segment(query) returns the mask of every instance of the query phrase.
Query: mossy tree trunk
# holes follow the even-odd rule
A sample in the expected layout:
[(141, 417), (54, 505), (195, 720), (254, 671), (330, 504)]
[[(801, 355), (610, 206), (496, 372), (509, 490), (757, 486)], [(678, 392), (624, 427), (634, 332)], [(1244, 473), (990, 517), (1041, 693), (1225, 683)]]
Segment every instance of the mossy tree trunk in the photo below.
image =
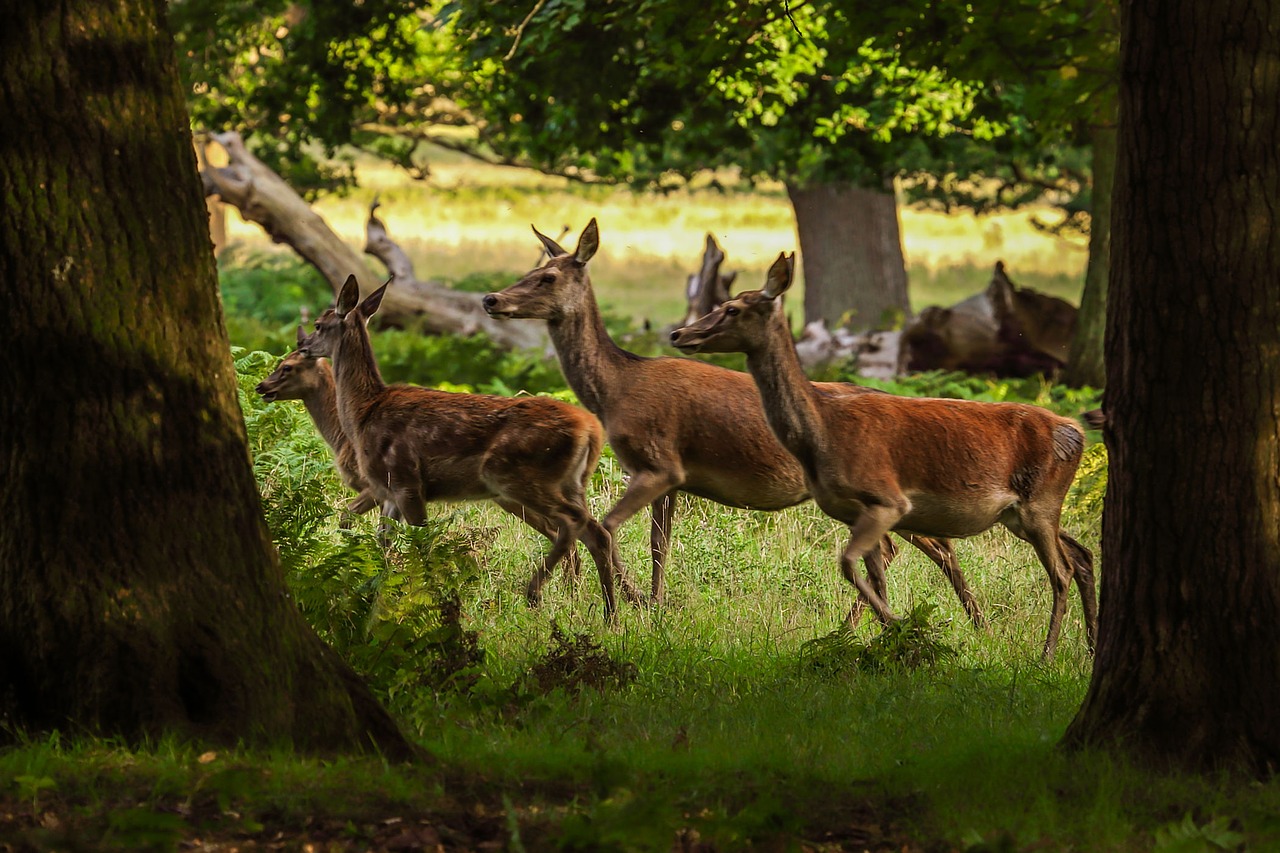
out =
[(883, 190), (863, 188), (849, 184), (821, 184), (802, 186), (788, 184), (787, 189), (796, 217), (804, 282), (804, 323), (823, 320), (829, 328), (846, 327), (859, 331), (899, 327), (909, 310), (906, 273), (896, 198), (891, 188)]
[(212, 741), (287, 742), (311, 751), (375, 747), (396, 757), (412, 751), (396, 726), (350, 669), (313, 634), (291, 601), (264, 525), (252, 472), (220, 305), (205, 210), (162, 0), (73, 0), (53, 4), (22, 0), (6, 14), (7, 49), (0, 53), (0, 110), (10, 127), (0, 146), (0, 230), (7, 245), (0, 255), (0, 514), (0, 715), (28, 730), (64, 729), (136, 737), (170, 733)]
[(1121, 106), (1107, 336), (1107, 441), (1111, 467), (1104, 514), (1101, 631), (1090, 688), (1065, 742), (1117, 748), (1154, 765), (1196, 770), (1224, 767), (1271, 775), (1280, 761), (1280, 546), (1280, 207), (1280, 74), (1280, 5), (1236, 0), (1129, 0), (1122, 14)]

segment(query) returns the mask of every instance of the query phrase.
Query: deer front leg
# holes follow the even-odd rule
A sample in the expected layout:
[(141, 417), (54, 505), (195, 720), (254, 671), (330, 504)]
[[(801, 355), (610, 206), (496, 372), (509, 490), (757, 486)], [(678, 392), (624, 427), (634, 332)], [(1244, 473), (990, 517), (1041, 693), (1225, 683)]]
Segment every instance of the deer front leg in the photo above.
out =
[(873, 581), (863, 577), (858, 570), (858, 561), (875, 549), (879, 549), (881, 540), (892, 526), (903, 515), (902, 511), (885, 506), (874, 506), (861, 511), (855, 520), (849, 524), (850, 538), (841, 557), (841, 569), (846, 579), (854, 586), (858, 593), (872, 608), (881, 622), (886, 624), (897, 619), (883, 598), (873, 585)]
[(653, 569), (651, 585), (651, 601), (655, 604), (661, 604), (665, 596), (665, 565), (669, 550), (676, 498), (675, 492), (670, 492), (651, 504), (652, 519), (650, 545)]
[(645, 600), (625, 569), (618, 552), (616, 530), (646, 505), (651, 505), (678, 486), (678, 478), (672, 474), (653, 471), (642, 471), (631, 476), (623, 495), (602, 521), (601, 524), (612, 540), (613, 562), (616, 566), (624, 597), (634, 604), (642, 604)]
[[(869, 578), (880, 597), (887, 602), (886, 568), (897, 555), (897, 549), (891, 537), (886, 536), (862, 558), (867, 570)], [(846, 623), (850, 629), (856, 628), (867, 604), (861, 596), (856, 596), (846, 619)]]

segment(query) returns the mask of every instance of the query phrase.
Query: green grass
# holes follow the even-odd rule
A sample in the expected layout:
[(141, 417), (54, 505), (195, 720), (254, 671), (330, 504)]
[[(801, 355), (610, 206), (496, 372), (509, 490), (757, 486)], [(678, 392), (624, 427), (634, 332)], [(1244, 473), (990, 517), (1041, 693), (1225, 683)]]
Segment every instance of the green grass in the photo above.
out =
[[(37, 849), (172, 849), (198, 838), (231, 844), (310, 843), (324, 849), (373, 848), (403, 842), (408, 827), (472, 849), (487, 841), (509, 849), (664, 850), (695, 837), (719, 850), (796, 845), (933, 849), (1169, 850), (1264, 849), (1279, 840), (1277, 785), (1149, 774), (1102, 753), (1063, 753), (1055, 746), (1082, 700), (1090, 670), (1077, 601), (1072, 600), (1056, 660), (1038, 660), (1049, 607), (1048, 583), (1029, 546), (997, 531), (956, 543), (962, 567), (991, 623), (974, 631), (936, 567), (905, 547), (889, 571), (889, 601), (900, 613), (923, 612), (934, 641), (954, 651), (923, 667), (814, 667), (811, 641), (829, 639), (853, 600), (835, 562), (844, 531), (809, 504), (770, 514), (740, 511), (681, 496), (663, 608), (624, 608), (616, 628), (601, 621), (599, 587), (588, 563), (576, 585), (557, 573), (537, 611), (524, 604), (523, 587), (546, 543), (487, 503), (433, 507), (430, 527), (398, 536), (384, 560), (370, 517), (344, 535), (333, 529), (341, 492), (324, 449), (296, 403), (264, 404), (249, 392), (275, 360), (261, 353), (240, 358), (242, 400), (267, 513), (299, 601), (317, 629), (359, 668), (433, 761), (392, 767), (374, 758), (316, 760), (291, 754), (164, 743), (130, 747), (87, 740), (34, 740), (0, 752), (0, 836)], [(926, 376), (914, 390), (1005, 397), (1019, 391), (1068, 411), (1086, 402), (1056, 388)], [(1094, 444), (1090, 472), (1072, 499), (1067, 526), (1097, 553), (1097, 494), (1105, 485), (1105, 466)], [(446, 671), (439, 608), (451, 590), (461, 596), (462, 622), (449, 637), (472, 637), (481, 653)], [(625, 487), (617, 462), (607, 453), (590, 490), (591, 511), (602, 516)], [(648, 578), (647, 517), (624, 525), (619, 545), (633, 575)], [(871, 643), (880, 631), (866, 621), (852, 638)]]

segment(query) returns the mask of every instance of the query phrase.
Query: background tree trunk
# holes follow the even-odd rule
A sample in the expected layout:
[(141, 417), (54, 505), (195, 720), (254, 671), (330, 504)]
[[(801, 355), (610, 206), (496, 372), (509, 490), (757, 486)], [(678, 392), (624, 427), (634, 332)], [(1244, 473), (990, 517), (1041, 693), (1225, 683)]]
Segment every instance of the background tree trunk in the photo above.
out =
[(1095, 126), (1091, 132), (1093, 186), (1090, 225), (1089, 253), (1075, 336), (1071, 346), (1070, 357), (1062, 378), (1065, 383), (1074, 387), (1089, 386), (1103, 388), (1106, 380), (1104, 352), (1104, 339), (1111, 242), (1112, 195), (1116, 155), (1116, 126), (1111, 123), (1104, 126)]
[(1113, 746), (1154, 764), (1197, 770), (1225, 766), (1270, 774), (1280, 762), (1280, 549), (1280, 226), (1276, 204), (1280, 182), (1280, 4), (1258, 4), (1243, 0), (1132, 0), (1123, 6), (1120, 127), (1106, 352), (1108, 373), (1106, 437), (1111, 467), (1104, 516), (1100, 639), (1089, 693), (1066, 735), (1066, 743)]
[(892, 192), (845, 185), (787, 186), (796, 217), (804, 281), (804, 323), (822, 319), (831, 330), (844, 326), (857, 331), (896, 327), (909, 312), (905, 266), (896, 199)]
[[(225, 132), (211, 135), (226, 150), (230, 163), (224, 167), (206, 167), (201, 171), (205, 192), (237, 207), (245, 218), (259, 224), (275, 242), (287, 244), (326, 278), (336, 293), (350, 273), (357, 275), (362, 295), (373, 291), (386, 280), (371, 273), (358, 252), (335, 234), (325, 221), (278, 175), (248, 151), (239, 133)], [(378, 322), (399, 326), (411, 325), (427, 333), (469, 335), (481, 332), (501, 347), (545, 349), (547, 341), (542, 322), (531, 320), (495, 320), (484, 311), (481, 302), (483, 294), (455, 291), (436, 283), (419, 280), (404, 253), (395, 246), (401, 265), (388, 271), (397, 275), (392, 287), (388, 288)], [(385, 250), (388, 240), (385, 227), (380, 224), (382, 243), (371, 237), (365, 251), (386, 262)]]
[(0, 230), (8, 244), (0, 257), (0, 402), (0, 510), (0, 716), (22, 727), (112, 733), (132, 738), (169, 732), (226, 742), (288, 742), (312, 750), (376, 747), (391, 756), (407, 756), (411, 747), (353, 672), (316, 638), (289, 597), (262, 519), (221, 311), (204, 205), (162, 0), (75, 0), (53, 5), (26, 0), (6, 16), (9, 50), (0, 53), (0, 111), (24, 130), (6, 135), (0, 160)]

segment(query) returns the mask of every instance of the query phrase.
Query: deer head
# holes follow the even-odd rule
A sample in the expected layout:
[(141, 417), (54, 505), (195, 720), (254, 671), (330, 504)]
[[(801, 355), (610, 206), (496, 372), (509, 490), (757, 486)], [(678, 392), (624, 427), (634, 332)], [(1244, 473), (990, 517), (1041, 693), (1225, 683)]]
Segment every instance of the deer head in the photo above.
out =
[(341, 289), (334, 307), (326, 310), (315, 320), (315, 331), (304, 339), (300, 337), (299, 343), (302, 351), (308, 357), (336, 357), (343, 340), (349, 338), (355, 340), (361, 338), (368, 321), (377, 311), (390, 280), (360, 302), (358, 283), (354, 275), (350, 275)]
[(322, 380), (319, 363), (304, 352), (309, 340), (301, 324), (297, 330), (297, 345), (295, 351), (286, 356), (272, 373), (256, 386), (256, 392), (260, 394), (266, 402), (273, 402), (277, 400), (303, 400), (320, 388)]
[(764, 337), (768, 324), (782, 315), (782, 302), (780, 298), (791, 286), (794, 266), (794, 254), (781, 253), (769, 270), (764, 288), (756, 291), (745, 291), (722, 303), (710, 313), (696, 321), (672, 332), (671, 343), (683, 352), (751, 352)]
[(541, 319), (554, 322), (585, 310), (591, 301), (589, 282), (585, 270), (586, 264), (595, 254), (599, 245), (599, 234), (596, 219), (592, 218), (581, 234), (575, 251), (571, 254), (549, 237), (533, 228), (534, 233), (544, 245), (549, 256), (547, 261), (501, 292), (487, 294), (481, 302), (485, 310), (493, 317)]

